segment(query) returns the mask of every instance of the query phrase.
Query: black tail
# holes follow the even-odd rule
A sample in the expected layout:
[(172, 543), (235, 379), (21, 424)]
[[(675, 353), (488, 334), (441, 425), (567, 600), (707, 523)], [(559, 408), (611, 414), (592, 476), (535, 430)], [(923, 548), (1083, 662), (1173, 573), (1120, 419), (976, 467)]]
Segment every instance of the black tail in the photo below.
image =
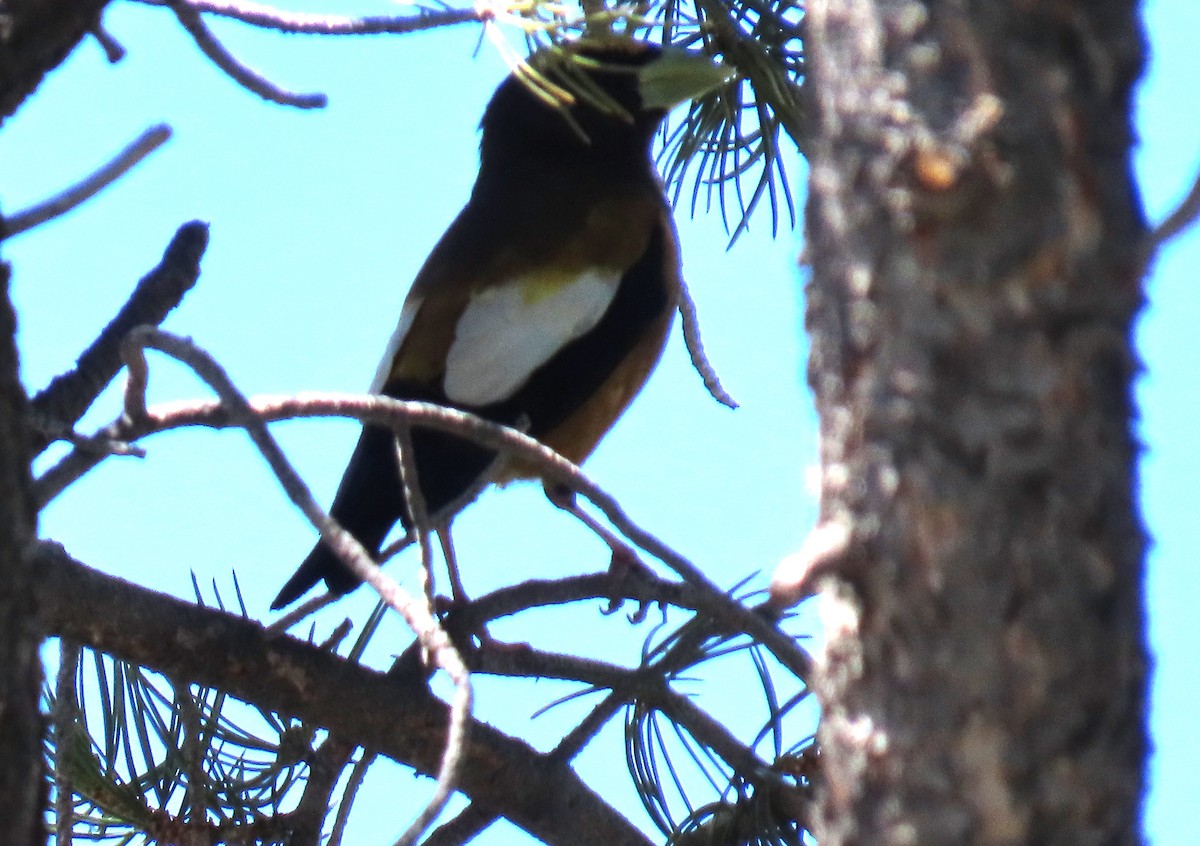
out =
[[(389, 430), (369, 426), (364, 428), (330, 509), (330, 515), (355, 536), (368, 552), (376, 554), (396, 521), (409, 525), (403, 497), (395, 438)], [(435, 514), (469, 489), (490, 464), (494, 454), (470, 443), (441, 432), (417, 429), (412, 437), (421, 487), (430, 513)], [(323, 579), (331, 592), (339, 595), (348, 593), (361, 583), (324, 543), (318, 542), (273, 601), (271, 609), (276, 610), (291, 604)]]
[[(376, 553), (393, 525), (402, 516), (403, 504), (394, 436), (389, 430), (372, 427), (365, 427), (348, 465), (329, 513), (342, 527), (351, 532), (370, 553)], [(282, 588), (272, 604), (272, 610), (281, 608), (293, 602), (323, 579), (332, 593), (344, 594), (358, 586), (359, 581), (327, 545), (318, 542), (295, 573)]]

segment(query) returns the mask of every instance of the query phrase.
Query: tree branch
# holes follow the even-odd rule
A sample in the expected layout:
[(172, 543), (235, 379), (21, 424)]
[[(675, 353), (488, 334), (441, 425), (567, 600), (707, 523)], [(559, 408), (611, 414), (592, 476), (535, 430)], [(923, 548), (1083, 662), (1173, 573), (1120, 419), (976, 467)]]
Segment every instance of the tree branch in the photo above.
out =
[(338, 736), (331, 734), (317, 748), (310, 761), (310, 773), (297, 807), (288, 814), (289, 823), (282, 827), (290, 834), (290, 846), (319, 846), (323, 841), (324, 826), (331, 804), (331, 797), (339, 782), (342, 772), (352, 757), (356, 745), (344, 741)]
[(91, 32), (92, 36), (104, 51), (107, 61), (111, 64), (115, 64), (121, 61), (127, 54), (122, 44), (105, 29), (102, 24), (98, 24)]
[(31, 415), (42, 432), (36, 435), (35, 449), (39, 452), (56, 437), (70, 430), (121, 369), (120, 344), (132, 329), (142, 324), (157, 325), (177, 306), (199, 278), (201, 259), (208, 243), (208, 225), (194, 220), (180, 227), (167, 248), (159, 265), (142, 278), (126, 303), (90, 346), (80, 355), (74, 369), (56, 377), (31, 400)]
[(694, 368), (699, 373), (708, 392), (717, 402), (731, 409), (738, 409), (738, 403), (723, 387), (715, 370), (705, 353), (699, 329), (699, 321), (696, 306), (685, 284), (681, 284), (680, 299), (678, 310), (680, 314), (685, 345)]
[(1150, 232), (1148, 239), (1149, 247), (1148, 252), (1150, 257), (1157, 253), (1165, 244), (1185, 231), (1194, 224), (1200, 216), (1200, 172), (1194, 179), (1190, 190), (1170, 214)]
[(596, 660), (533, 649), (491, 648), (483, 646), (474, 654), (473, 671), (481, 673), (522, 678), (544, 678), (580, 682), (596, 688), (610, 688), (626, 702), (636, 700), (651, 706), (667, 715), (672, 723), (682, 727), (723, 759), (731, 769), (756, 782), (770, 768), (752, 750), (741, 742), (722, 724), (688, 698), (672, 690), (664, 680), (664, 674), (656, 663), (636, 669), (627, 669)]
[(74, 808), (75, 785), (71, 768), (61, 764), (70, 745), (76, 742), (75, 733), (81, 730), (78, 702), (77, 674), (81, 651), (79, 644), (64, 638), (59, 641), (59, 663), (51, 712), (51, 728), (54, 746), (53, 778), (55, 791), (54, 810), (55, 846), (72, 846), (75, 821)]
[[(472, 691), (468, 671), (457, 650), (425, 601), (415, 600), (375, 564), (359, 542), (324, 512), (268, 430), (266, 423), (253, 409), (217, 362), (188, 339), (179, 338), (144, 325), (131, 332), (122, 343), (122, 355), (130, 374), (126, 385), (124, 419), (136, 422), (146, 415), (145, 393), (148, 377), (145, 349), (162, 351), (188, 366), (216, 392), (238, 426), (243, 427), (280, 482), (289, 497), (361, 580), (369, 584), (390, 607), (400, 614), (434, 662), (447, 673), (455, 687), (446, 742), (434, 797), (397, 842), (397, 846), (411, 846), (446, 804), (461, 765), (461, 755), (472, 706)], [(398, 436), (406, 430), (397, 427)]]
[(64, 214), (80, 205), (123, 176), (171, 137), (171, 128), (163, 123), (146, 130), (111, 160), (82, 181), (52, 198), (37, 205), (0, 220), (0, 239), (7, 238), (23, 233)]
[[(250, 400), (249, 410), (264, 421), (323, 416), (344, 416), (381, 426), (418, 425), (434, 427), (474, 441), (490, 449), (507, 452), (542, 473), (545, 478), (579, 492), (603, 512), (606, 518), (626, 537), (674, 570), (696, 589), (696, 607), (708, 617), (729, 622), (732, 629), (743, 632), (764, 645), (790, 671), (801, 679), (811, 678), (811, 659), (789, 636), (774, 625), (778, 611), (765, 605), (750, 610), (721, 591), (691, 562), (630, 519), (614, 498), (588, 478), (580, 469), (544, 445), (522, 433), (460, 411), (426, 403), (397, 400), (381, 396), (328, 393), (309, 393), (286, 397), (258, 397)], [(95, 437), (101, 441), (132, 441), (156, 432), (195, 424), (217, 428), (246, 425), (244, 416), (216, 401), (164, 404), (113, 422)], [(40, 508), (106, 457), (98, 451), (77, 448), (35, 481), (34, 492)], [(367, 577), (379, 568), (372, 567)]]
[(303, 109), (323, 108), (327, 103), (327, 97), (321, 93), (304, 93), (288, 91), (273, 83), (256, 71), (234, 58), (205, 25), (199, 12), (192, 6), (182, 0), (168, 0), (167, 4), (204, 54), (219, 68), (244, 88), (271, 102)]
[[(56, 545), (42, 542), (35, 550), (37, 608), (47, 631), (174, 677), (221, 689), (253, 705), (325, 727), (343, 741), (364, 746), (430, 776), (438, 771), (449, 718), (448, 707), (415, 680), (383, 675), (299, 641), (269, 633), (258, 623), (161, 595), (94, 571), (75, 561)], [(483, 723), (472, 723), (457, 789), (485, 807), (493, 810), (552, 846), (646, 846), (650, 842), (581, 781), (572, 769)]]
[[(197, 13), (212, 14), (240, 21), (260, 28), (300, 34), (337, 35), (404, 34), (427, 29), (469, 22), (480, 22), (481, 16), (477, 9), (421, 9), (416, 15), (402, 16), (375, 16), (355, 17), (292, 12), (253, 2), (221, 2), (217, 0), (185, 0), (185, 4)], [(169, 0), (135, 0), (147, 5), (170, 6)]]

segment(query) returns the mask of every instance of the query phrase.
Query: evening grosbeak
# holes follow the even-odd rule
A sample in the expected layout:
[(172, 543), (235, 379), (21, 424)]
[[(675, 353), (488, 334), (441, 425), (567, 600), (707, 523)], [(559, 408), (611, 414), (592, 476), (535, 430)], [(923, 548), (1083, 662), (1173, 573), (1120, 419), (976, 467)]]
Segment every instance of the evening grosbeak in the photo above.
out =
[[(577, 96), (565, 114), (544, 102), (513, 74), (497, 89), (483, 115), (479, 172), (468, 203), (432, 251), (413, 283), (370, 391), (396, 398), (434, 402), (519, 428), (577, 464), (584, 460), (642, 387), (663, 351), (681, 290), (677, 233), (650, 152), (652, 138), (670, 108), (726, 82), (730, 72), (699, 54), (637, 42), (608, 42), (561, 47), (554, 58), (603, 92), (600, 96)], [(397, 519), (409, 527), (394, 434), (386, 428), (365, 426), (329, 513), (369, 551), (377, 552)], [(495, 453), (458, 437), (418, 426), (410, 433), (418, 481), (430, 514), (435, 515), (471, 489), (492, 466)], [(322, 579), (333, 594), (346, 594), (360, 583), (327, 546), (319, 542), (273, 601), (273, 610), (289, 605)], [(552, 80), (554, 65), (539, 65)]]

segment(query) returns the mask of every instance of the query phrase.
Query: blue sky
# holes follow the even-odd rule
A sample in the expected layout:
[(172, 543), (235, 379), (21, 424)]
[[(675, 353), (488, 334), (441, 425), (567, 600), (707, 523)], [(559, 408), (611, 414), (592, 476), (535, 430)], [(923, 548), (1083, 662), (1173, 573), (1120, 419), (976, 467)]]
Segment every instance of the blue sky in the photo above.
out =
[[(1200, 739), (1194, 723), (1195, 704), (1200, 695), (1200, 669), (1194, 649), (1200, 638), (1200, 617), (1195, 611), (1200, 595), (1200, 574), (1195, 561), (1199, 537), (1194, 507), (1194, 481), (1200, 477), (1200, 451), (1191, 422), (1197, 415), (1196, 387), (1200, 384), (1200, 358), (1188, 351), (1200, 313), (1195, 271), (1200, 265), (1200, 237), (1194, 229), (1167, 247), (1147, 284), (1149, 305), (1141, 323), (1138, 340), (1146, 371), (1138, 387), (1146, 454), (1142, 466), (1143, 509), (1152, 537), (1148, 586), (1151, 641), (1157, 663), (1152, 698), (1152, 727), (1156, 750), (1151, 771), (1151, 788), (1146, 830), (1155, 844), (1190, 843), (1187, 813), (1194, 799), (1192, 764), (1200, 753)], [(1191, 3), (1163, 0), (1146, 5), (1152, 58), (1149, 75), (1139, 98), (1139, 129), (1143, 140), (1137, 163), (1150, 220), (1159, 220), (1180, 200), (1200, 166), (1200, 139), (1192, 128), (1200, 106), (1193, 87), (1197, 69), (1194, 39), (1200, 31), (1200, 9)]]
[[(24, 380), (34, 390), (69, 365), (160, 255), (176, 226), (195, 217), (212, 222), (201, 283), (165, 325), (210, 350), (247, 393), (363, 389), (369, 382), (409, 282), (433, 243), (464, 201), (475, 173), (478, 116), (505, 68), (486, 44), (472, 60), (478, 32), (471, 27), (415, 36), (341, 40), (275, 36), (234, 24), (214, 27), (235, 53), (286, 86), (329, 93), (329, 109), (307, 113), (266, 105), (210, 67), (166, 10), (114, 2), (105, 25), (130, 52), (120, 65), (108, 66), (95, 43), (85, 43), (0, 133), (0, 202), (9, 213), (37, 201), (88, 172), (151, 124), (167, 121), (176, 133), (167, 146), (101, 197), (60, 220), (4, 245), (20, 314)], [(764, 215), (731, 251), (717, 215), (681, 221), (685, 273), (698, 303), (708, 354), (742, 408), (733, 413), (708, 399), (676, 336), (651, 384), (585, 468), (620, 499), (633, 517), (692, 558), (723, 586), (769, 569), (804, 538), (814, 510), (806, 478), (815, 458), (815, 420), (805, 384), (798, 232), (772, 236)], [(243, 435), (197, 431), (148, 440), (149, 459), (110, 461), (49, 507), (40, 528), (86, 562), (160, 590), (190, 596), (191, 570), (229, 590), (233, 568), (258, 615), (311, 544), (313, 533), (289, 506)], [(1155, 844), (1191, 841), (1192, 764), (1200, 755), (1193, 713), (1200, 686), (1193, 646), (1200, 637), (1200, 574), (1190, 558), (1197, 539), (1192, 486), (1200, 471), (1194, 427), (1200, 360), (1183, 346), (1200, 323), (1200, 302), (1187, 268), (1200, 266), (1200, 237), (1190, 232), (1167, 249), (1148, 284), (1150, 303), (1138, 335), (1147, 370), (1140, 384), (1144, 511), (1155, 541), (1150, 560), (1149, 603), (1156, 660), (1153, 723), (1156, 745), (1146, 829)], [(1181, 0), (1160, 0), (1146, 5), (1154, 62), (1139, 99), (1139, 172), (1150, 219), (1158, 220), (1184, 192), (1200, 164), (1194, 84), (1200, 9)], [(606, 562), (605, 550), (527, 484), (488, 494), (455, 525), (467, 590), (477, 593), (524, 578), (595, 570)], [(277, 434), (321, 500), (327, 503), (355, 438), (353, 425), (308, 421), (276, 427)], [(478, 688), (482, 714), (508, 732), (549, 739), (583, 712), (564, 706), (530, 724), (531, 713), (564, 689), (483, 680)], [(502, 628), (498, 636), (535, 638), (539, 626), (572, 633), (579, 649), (633, 662), (645, 628), (629, 634), (588, 607), (538, 619), (528, 635)], [(388, 842), (407, 822), (394, 797), (427, 789), (397, 768), (384, 769), (359, 800), (392, 809), (352, 827), (351, 842)], [(579, 765), (616, 802), (631, 806), (619, 732), (609, 731)], [(152, 361), (152, 399), (187, 398), (205, 393), (179, 366)], [(362, 591), (338, 606), (330, 621), (365, 615), (371, 601)], [(526, 843), (514, 829), (496, 825), (481, 844)], [(415, 589), (415, 560), (405, 557), (391, 569)], [(404, 640), (395, 628), (382, 633), (381, 661)], [(790, 173), (802, 206), (804, 170), (793, 156)], [(111, 394), (89, 422), (105, 423), (116, 410)]]

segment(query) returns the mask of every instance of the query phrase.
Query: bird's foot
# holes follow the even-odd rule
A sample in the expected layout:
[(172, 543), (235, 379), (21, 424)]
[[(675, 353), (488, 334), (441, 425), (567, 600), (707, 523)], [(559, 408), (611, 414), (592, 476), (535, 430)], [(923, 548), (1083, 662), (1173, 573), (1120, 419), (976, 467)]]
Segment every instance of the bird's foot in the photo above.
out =
[[(546, 484), (544, 489), (548, 499), (559, 508), (571, 514), (583, 523), (609, 547), (611, 556), (608, 570), (612, 585), (608, 606), (603, 613), (614, 614), (624, 603), (627, 591), (623, 589), (629, 579), (655, 579), (652, 569), (643, 562), (636, 551), (578, 505), (575, 491), (563, 484)], [(640, 623), (646, 618), (649, 606), (647, 602), (639, 602), (638, 610), (628, 618), (634, 623)]]
[[(626, 588), (630, 582), (636, 582), (640, 580), (653, 581), (656, 577), (653, 571), (636, 553), (631, 547), (622, 543), (619, 548), (611, 546), (612, 554), (608, 570), (611, 588), (608, 598), (609, 604), (602, 613), (609, 615), (615, 613), (625, 602), (629, 592)], [(652, 602), (643, 599), (639, 600), (637, 610), (628, 617), (630, 622), (636, 624), (643, 622), (647, 616)]]

